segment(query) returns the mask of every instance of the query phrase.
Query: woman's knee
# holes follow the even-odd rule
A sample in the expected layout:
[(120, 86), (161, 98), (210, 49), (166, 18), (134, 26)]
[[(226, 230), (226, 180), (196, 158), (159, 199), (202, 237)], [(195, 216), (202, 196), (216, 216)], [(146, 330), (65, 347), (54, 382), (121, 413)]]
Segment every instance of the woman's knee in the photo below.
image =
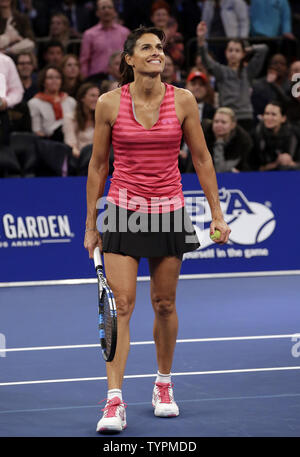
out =
[(132, 298), (128, 296), (118, 296), (120, 297), (116, 297), (116, 304), (118, 317), (125, 318), (130, 318), (131, 315), (133, 311), (135, 303), (134, 298)]
[(158, 296), (154, 296), (156, 297), (152, 297), (152, 303), (155, 314), (159, 316), (159, 317), (166, 318), (168, 317), (176, 311), (175, 299), (171, 297), (170, 298), (166, 298)]

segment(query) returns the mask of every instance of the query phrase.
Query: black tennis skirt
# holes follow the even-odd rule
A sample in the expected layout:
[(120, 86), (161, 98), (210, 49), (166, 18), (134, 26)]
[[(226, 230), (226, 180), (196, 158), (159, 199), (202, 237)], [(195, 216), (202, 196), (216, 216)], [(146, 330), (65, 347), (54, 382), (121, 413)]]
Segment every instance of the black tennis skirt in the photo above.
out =
[(198, 238), (190, 218), (185, 207), (168, 213), (151, 214), (128, 210), (115, 205), (109, 202), (106, 208), (97, 224), (99, 230), (102, 234), (103, 248), (103, 252), (110, 253), (116, 253), (136, 257), (156, 257), (175, 256), (181, 258), (185, 252), (189, 252), (197, 249), (200, 245)]

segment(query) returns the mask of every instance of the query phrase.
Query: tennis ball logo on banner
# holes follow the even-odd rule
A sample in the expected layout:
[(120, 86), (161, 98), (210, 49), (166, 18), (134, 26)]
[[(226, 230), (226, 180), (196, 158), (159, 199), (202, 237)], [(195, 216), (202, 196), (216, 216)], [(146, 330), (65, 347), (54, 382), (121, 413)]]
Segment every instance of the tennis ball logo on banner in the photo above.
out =
[[(219, 193), (220, 202), (226, 223), (230, 226), (231, 231), (229, 244), (252, 245), (263, 242), (273, 234), (276, 224), (274, 214), (269, 207), (261, 203), (249, 201), (240, 189), (228, 189), (222, 188)], [(201, 243), (200, 250), (214, 244), (209, 236), (209, 229), (211, 221), (211, 215), (208, 203), (202, 191), (185, 191), (184, 194), (186, 207)]]

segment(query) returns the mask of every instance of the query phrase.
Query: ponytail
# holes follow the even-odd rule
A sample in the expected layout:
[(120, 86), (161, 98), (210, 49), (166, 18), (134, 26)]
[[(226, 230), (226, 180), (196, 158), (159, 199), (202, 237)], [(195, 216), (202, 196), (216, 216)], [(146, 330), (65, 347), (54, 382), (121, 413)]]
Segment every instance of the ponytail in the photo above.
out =
[(129, 83), (134, 81), (134, 75), (132, 67), (126, 63), (125, 56), (127, 54), (124, 50), (122, 53), (120, 65), (120, 69), (121, 79), (119, 85), (120, 86), (122, 86)]

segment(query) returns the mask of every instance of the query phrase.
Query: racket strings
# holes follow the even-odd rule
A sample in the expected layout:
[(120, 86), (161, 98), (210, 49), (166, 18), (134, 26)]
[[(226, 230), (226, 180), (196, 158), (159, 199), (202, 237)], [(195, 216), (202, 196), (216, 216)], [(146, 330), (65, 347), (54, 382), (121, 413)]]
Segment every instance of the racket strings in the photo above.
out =
[(106, 349), (109, 354), (111, 350), (112, 336), (112, 319), (109, 301), (108, 298), (106, 291), (104, 292), (103, 307), (103, 313), (104, 327), (106, 339)]

